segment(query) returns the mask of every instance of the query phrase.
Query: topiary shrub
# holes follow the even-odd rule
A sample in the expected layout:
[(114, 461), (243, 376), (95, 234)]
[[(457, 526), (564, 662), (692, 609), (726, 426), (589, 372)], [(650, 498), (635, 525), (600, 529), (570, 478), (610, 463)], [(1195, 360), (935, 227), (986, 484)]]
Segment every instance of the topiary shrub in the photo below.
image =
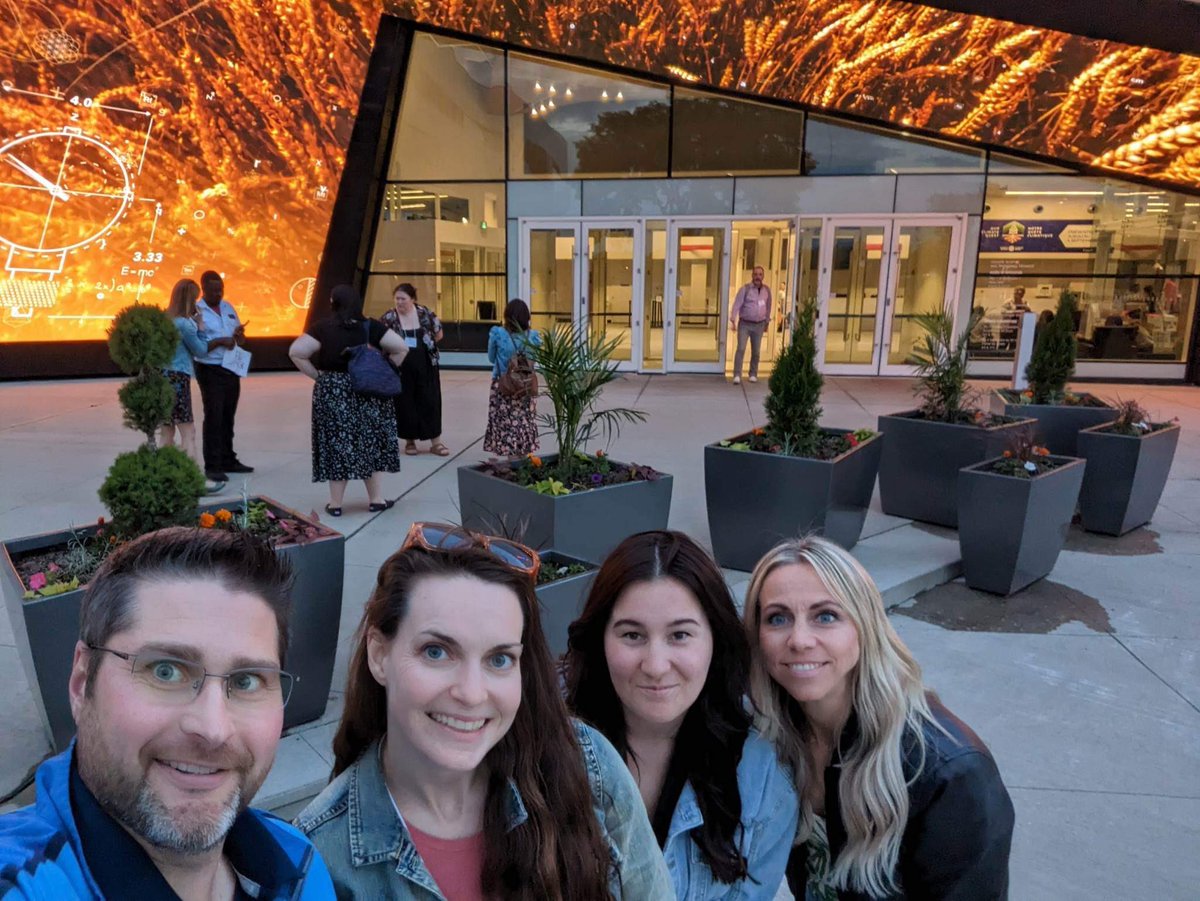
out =
[(135, 451), (120, 454), (113, 463), (99, 491), (100, 498), (110, 512), (114, 528), (123, 536), (135, 536), (166, 526), (192, 523), (195, 519), (197, 504), (204, 491), (205, 479), (193, 460), (177, 447), (152, 448), (144, 445)]
[(118, 397), (124, 411), (124, 424), (130, 428), (146, 434), (148, 446), (154, 446), (156, 429), (169, 422), (175, 399), (174, 390), (168, 379), (159, 373), (146, 371), (134, 377), (119, 390)]
[(779, 357), (769, 381), (769, 394), (765, 401), (769, 432), (799, 456), (814, 456), (820, 447), (821, 437), (819, 422), (822, 411), (820, 401), (823, 379), (816, 366), (817, 347), (815, 333), (816, 305), (810, 298), (799, 307), (791, 342)]
[(1054, 319), (1045, 326), (1039, 335), (1025, 372), (1035, 404), (1057, 404), (1063, 400), (1067, 384), (1074, 373), (1077, 349), (1074, 314), (1078, 295), (1065, 290), (1061, 293)]
[(110, 356), (123, 373), (135, 375), (148, 369), (159, 371), (166, 367), (172, 358), (179, 339), (179, 334), (174, 325), (163, 310), (146, 304), (133, 304), (118, 313), (108, 331), (108, 344)]

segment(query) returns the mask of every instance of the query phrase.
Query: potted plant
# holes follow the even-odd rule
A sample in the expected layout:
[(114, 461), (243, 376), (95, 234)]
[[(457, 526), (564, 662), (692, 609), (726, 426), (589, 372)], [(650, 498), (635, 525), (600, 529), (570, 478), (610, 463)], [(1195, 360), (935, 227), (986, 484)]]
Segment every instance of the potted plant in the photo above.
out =
[(1115, 402), (1116, 420), (1081, 430), (1078, 436), (1079, 453), (1087, 462), (1080, 499), (1081, 520), (1084, 530), (1118, 536), (1149, 522), (1154, 514), (1170, 471), (1180, 434), (1178, 421), (1154, 422), (1136, 400)]
[(918, 381), (915, 390), (922, 404), (916, 409), (878, 417), (878, 429), (887, 436), (879, 466), (880, 502), (885, 514), (956, 528), (958, 523), (956, 488), (959, 469), (1000, 454), (1010, 442), (1013, 431), (1034, 421), (989, 413), (979, 409), (966, 380), (969, 338), (982, 317), (981, 311), (972, 314), (962, 332), (955, 336), (953, 319), (945, 310), (915, 317), (924, 334), (914, 354), (917, 365)]
[(958, 482), (959, 538), (964, 578), (969, 587), (1007, 596), (1046, 576), (1054, 567), (1072, 521), (1084, 474), (1085, 460), (1053, 455), (1046, 447), (1034, 444), (1029, 428), (1014, 438), (1012, 446), (999, 457), (961, 469)]
[(110, 551), (124, 540), (167, 525), (191, 524), (241, 528), (267, 535), (295, 568), (293, 634), (287, 667), (299, 677), (284, 719), (288, 726), (320, 717), (327, 702), (341, 612), (343, 537), (266, 498), (244, 499), (240, 515), (212, 506), (196, 509), (204, 488), (204, 476), (194, 462), (176, 447), (157, 448), (154, 433), (169, 418), (173, 397), (171, 387), (158, 372), (172, 357), (178, 332), (163, 312), (151, 306), (135, 304), (118, 314), (109, 333), (110, 354), (123, 371), (134, 376), (119, 392), (126, 424), (146, 434), (142, 446), (117, 457), (98, 493), (111, 514), (88, 526), (0, 542), (0, 587), (20, 658), (51, 745), (64, 748), (75, 731), (66, 688), (78, 630), (80, 606), (85, 585)]
[(1038, 440), (1054, 454), (1072, 456), (1077, 454), (1076, 436), (1080, 430), (1114, 420), (1116, 411), (1093, 395), (1067, 391), (1067, 385), (1074, 373), (1077, 349), (1075, 333), (1076, 295), (1065, 290), (1061, 293), (1055, 316), (1039, 334), (1025, 372), (1030, 388), (1020, 392), (1010, 389), (1001, 389), (995, 393), (1006, 416), (1033, 417), (1037, 422), (1035, 433)]
[(568, 628), (580, 615), (597, 571), (597, 565), (553, 551), (541, 553), (541, 563), (535, 591), (539, 601), (542, 628), (553, 655), (557, 658), (567, 651)]
[(881, 436), (869, 430), (822, 429), (820, 399), (823, 379), (816, 367), (815, 306), (807, 302), (799, 310), (792, 340), (781, 355), (770, 378), (766, 402), (767, 426), (705, 446), (705, 487), (709, 527), (714, 556), (722, 566), (747, 571), (780, 539), (815, 531), (850, 549), (858, 541), (873, 491), (882, 445)]
[(667, 527), (673, 479), (645, 465), (614, 461), (604, 451), (583, 451), (595, 439), (611, 440), (624, 423), (645, 421), (643, 412), (627, 408), (597, 409), (604, 387), (618, 377), (616, 361), (611, 360), (619, 338), (585, 334), (583, 327), (563, 323), (543, 336), (543, 343), (531, 351), (540, 373), (541, 393), (551, 401), (551, 411), (539, 417), (545, 433), (555, 435), (558, 454), (535, 455), (516, 461), (493, 460), (458, 468), (459, 504), (464, 527), (487, 533), (511, 533), (514, 523), (520, 523), (527, 544), (597, 563), (626, 536), (641, 531)]

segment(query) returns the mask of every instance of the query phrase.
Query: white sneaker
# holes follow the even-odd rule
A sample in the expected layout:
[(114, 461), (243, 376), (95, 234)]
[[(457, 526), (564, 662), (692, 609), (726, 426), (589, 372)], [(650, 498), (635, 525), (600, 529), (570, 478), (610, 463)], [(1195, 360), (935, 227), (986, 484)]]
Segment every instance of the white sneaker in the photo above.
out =
[(751, 383), (755, 383), (759, 382), (757, 376), (753, 375), (749, 376), (749, 382)]
[(740, 376), (734, 376), (733, 380), (733, 384), (735, 385), (739, 385), (741, 384), (741, 380)]

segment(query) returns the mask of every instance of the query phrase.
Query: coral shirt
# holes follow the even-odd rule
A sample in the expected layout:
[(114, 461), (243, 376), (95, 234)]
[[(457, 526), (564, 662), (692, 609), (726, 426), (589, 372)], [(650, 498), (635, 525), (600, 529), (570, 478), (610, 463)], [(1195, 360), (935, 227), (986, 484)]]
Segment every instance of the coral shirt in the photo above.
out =
[(484, 860), (484, 833), (459, 839), (443, 839), (428, 835), (408, 825), (408, 831), (423, 862), (447, 901), (485, 901), (482, 891), (482, 872)]

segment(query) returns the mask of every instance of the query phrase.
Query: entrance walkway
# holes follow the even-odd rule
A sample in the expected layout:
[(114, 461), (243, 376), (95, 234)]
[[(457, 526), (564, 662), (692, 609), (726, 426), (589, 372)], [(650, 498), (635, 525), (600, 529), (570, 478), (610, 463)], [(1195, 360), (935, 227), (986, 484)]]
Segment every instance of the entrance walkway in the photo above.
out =
[[(859, 554), (892, 595), (894, 624), (924, 667), (927, 683), (991, 745), (1018, 810), (1010, 895), (1015, 899), (1189, 898), (1200, 881), (1200, 620), (1195, 611), (1195, 587), (1200, 573), (1200, 390), (1178, 386), (1087, 386), (1103, 396), (1138, 397), (1159, 419), (1178, 415), (1184, 428), (1171, 480), (1152, 526), (1115, 541), (1075, 532), (1050, 579), (1007, 601), (981, 596), (952, 581), (909, 600), (913, 592), (951, 577), (956, 560), (954, 535), (872, 512)], [(0, 384), (0, 533), (11, 538), (90, 522), (103, 512), (95, 493), (114, 455), (137, 444), (135, 434), (122, 427), (115, 380)], [(655, 466), (676, 477), (670, 524), (708, 543), (702, 468), (704, 443), (762, 424), (766, 381), (734, 387), (718, 376), (628, 376), (607, 392), (606, 405), (631, 405), (648, 413), (648, 422), (628, 428), (612, 446), (614, 456)], [(387, 478), (388, 496), (400, 498), (394, 510), (370, 516), (361, 486), (351, 486), (344, 517), (333, 524), (348, 536), (344, 607), (335, 685), (342, 685), (353, 630), (379, 564), (397, 546), (412, 520), (457, 518), (455, 466), (480, 459), (489, 379), (483, 371), (444, 374), (445, 439), (454, 457), (404, 457), (404, 472)], [(239, 455), (258, 469), (245, 486), (302, 510), (323, 509), (326, 486), (310, 483), (308, 381), (295, 373), (251, 376), (244, 385), (236, 439)], [(6, 793), (47, 752), (7, 619), (0, 616), (0, 793)], [(341, 700), (335, 693), (325, 720), (286, 737), (260, 800), (289, 809), (328, 777), (330, 743)], [(827, 378), (824, 422), (838, 427), (874, 426), (877, 415), (912, 407), (911, 382), (904, 380)], [(729, 573), (735, 587), (746, 577)]]

